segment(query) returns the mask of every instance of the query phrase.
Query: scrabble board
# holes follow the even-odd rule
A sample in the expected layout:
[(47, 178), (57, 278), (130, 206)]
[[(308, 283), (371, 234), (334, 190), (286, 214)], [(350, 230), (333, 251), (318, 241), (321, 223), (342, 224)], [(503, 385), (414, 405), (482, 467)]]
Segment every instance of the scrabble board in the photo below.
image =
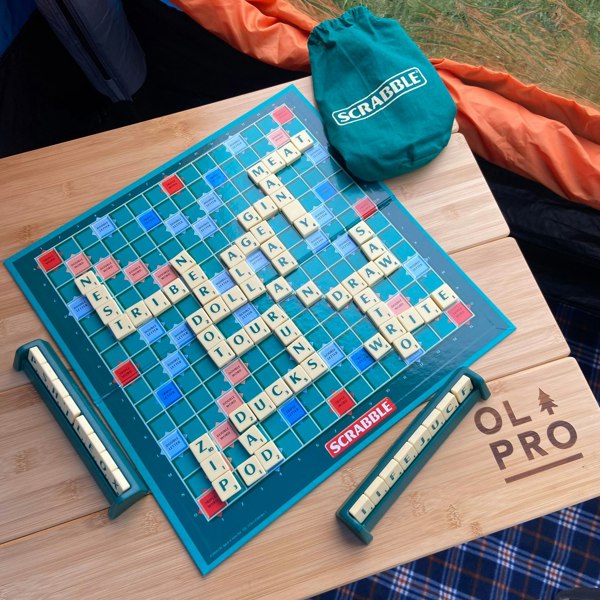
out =
[(206, 574), (374, 439), (429, 397), (453, 369), (468, 365), (506, 337), (515, 328), (406, 211), (386, 186), (356, 181), (344, 169), (327, 142), (317, 110), (292, 85), (189, 150), (11, 258), (6, 263), (99, 410), (138, 469), (202, 573)]

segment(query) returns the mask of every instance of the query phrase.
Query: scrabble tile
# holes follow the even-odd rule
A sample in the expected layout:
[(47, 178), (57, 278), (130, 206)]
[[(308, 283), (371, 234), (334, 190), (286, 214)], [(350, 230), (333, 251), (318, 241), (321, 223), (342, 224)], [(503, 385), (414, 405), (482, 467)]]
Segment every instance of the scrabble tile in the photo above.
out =
[(264, 476), (267, 473), (256, 456), (251, 456), (237, 467), (236, 471), (247, 486), (250, 486)]
[(407, 442), (419, 453), (420, 453), (423, 449), (431, 439), (431, 435), (427, 428), (422, 425), (408, 438)]
[(393, 345), (396, 350), (404, 360), (408, 358), (420, 349), (419, 345), (415, 338), (409, 333), (407, 333), (398, 338), (394, 340)]
[(469, 377), (463, 374), (459, 379), (452, 387), (450, 391), (456, 398), (459, 403), (462, 403), (471, 392), (473, 389), (473, 384)]
[(347, 277), (341, 282), (343, 286), (352, 296), (356, 293), (361, 291), (368, 287), (365, 281), (356, 272)]
[(254, 343), (252, 339), (244, 329), (242, 329), (227, 338), (226, 340), (231, 349), (233, 350), (236, 356), (240, 356), (254, 346)]
[(97, 307), (96, 311), (103, 324), (107, 325), (110, 321), (123, 314), (121, 310), (113, 299), (109, 299), (108, 301), (98, 307)]
[(278, 152), (282, 159), (285, 161), (286, 165), (290, 165), (301, 156), (301, 152), (297, 148), (292, 142), (288, 142), (288, 143), (279, 148)]
[(265, 435), (260, 431), (256, 425), (253, 425), (241, 434), (238, 439), (249, 454), (253, 454), (262, 447), (269, 441)]
[(318, 301), (323, 295), (321, 291), (313, 281), (310, 281), (298, 288), (296, 291), (297, 296), (305, 307), (310, 307)]
[(300, 336), (295, 340), (288, 345), (286, 349), (292, 358), (299, 364), (302, 362), (316, 351), (313, 347), (304, 336)]
[(186, 271), (181, 275), (181, 278), (188, 287), (193, 290), (203, 283), (207, 281), (208, 279), (206, 275), (200, 266), (197, 265), (192, 267)]
[(384, 277), (383, 273), (375, 263), (371, 261), (359, 269), (357, 272), (365, 282), (367, 285), (371, 286), (375, 284), (380, 281)]
[(353, 299), (355, 304), (364, 315), (369, 309), (374, 307), (380, 303), (380, 299), (377, 295), (372, 288), (367, 288), (363, 290), (354, 294)]
[(304, 370), (313, 382), (315, 380), (325, 373), (329, 368), (325, 362), (318, 353), (316, 353), (311, 355), (303, 361), (300, 365)]
[(384, 276), (388, 277), (394, 272), (401, 267), (401, 262), (390, 252), (386, 250), (381, 256), (374, 260), (375, 264), (380, 268), (384, 275)]
[(282, 324), (290, 318), (279, 305), (272, 305), (271, 307), (263, 312), (261, 316), (271, 331), (274, 331), (278, 326)]
[(75, 419), (81, 415), (80, 409), (73, 398), (69, 395), (68, 395), (60, 399), (59, 405), (63, 413), (68, 420), (70, 424), (74, 423)]
[(205, 349), (208, 351), (215, 346), (224, 340), (224, 338), (216, 326), (211, 324), (200, 332), (196, 337)]
[(326, 295), (326, 299), (334, 309), (340, 311), (352, 301), (352, 297), (345, 287), (340, 284), (330, 290)]
[(237, 431), (241, 433), (257, 422), (257, 417), (251, 409), (246, 403), (244, 403), (232, 411), (228, 416), (228, 417)]
[(276, 303), (283, 299), (290, 295), (293, 291), (291, 287), (284, 277), (280, 277), (265, 285), (268, 292)]
[(293, 395), (291, 390), (283, 378), (279, 378), (274, 382), (267, 387), (265, 391), (270, 399), (277, 407), (284, 403), (285, 401)]
[(283, 376), (284, 380), (292, 391), (292, 392), (296, 394), (306, 387), (311, 383), (311, 380), (306, 373), (302, 367), (298, 365), (289, 371)]
[(100, 453), (98, 465), (106, 478), (108, 478), (112, 472), (118, 471), (118, 466), (108, 451), (105, 451)]
[(411, 332), (425, 323), (423, 319), (415, 307), (411, 307), (406, 310), (402, 312), (398, 315), (398, 319), (407, 332)]
[(253, 207), (249, 207), (237, 215), (237, 219), (240, 224), (246, 231), (250, 231), (251, 228), (258, 224), (262, 222), (261, 218)]
[(129, 318), (132, 324), (136, 328), (148, 321), (152, 318), (152, 314), (147, 306), (143, 300), (133, 305), (127, 309), (126, 309), (125, 313)]
[(269, 174), (268, 176), (262, 179), (258, 182), (258, 186), (265, 195), (270, 195), (277, 190), (282, 187), (282, 183), (280, 179), (275, 175)]
[(300, 337), (302, 336), (300, 331), (291, 319), (279, 325), (274, 329), (274, 333), (284, 346), (286, 346)]
[(266, 392), (261, 392), (250, 401), (248, 405), (258, 420), (263, 420), (275, 411), (276, 407)]
[(370, 485), (365, 489), (364, 493), (371, 501), (375, 506), (379, 503), (390, 489), (385, 480), (377, 475), (374, 479)]
[(40, 364), (39, 367), (38, 374), (43, 384), (49, 389), (52, 387), (52, 382), (58, 379), (58, 376), (48, 362)]
[(437, 409), (433, 409), (431, 413), (423, 419), (423, 426), (427, 428), (429, 432), (432, 437), (441, 429), (445, 421), (443, 413)]
[(214, 489), (222, 502), (225, 502), (241, 490), (241, 486), (235, 475), (231, 471), (227, 471), (213, 481), (211, 483)]
[(267, 472), (283, 460), (284, 456), (274, 442), (269, 441), (255, 452), (254, 456), (258, 458), (263, 468)]
[(277, 151), (274, 151), (263, 158), (263, 162), (268, 168), (271, 174), (276, 174), (286, 166), (285, 162)]
[(194, 456), (199, 464), (211, 455), (217, 452), (214, 442), (208, 433), (205, 433), (190, 443), (189, 446)]
[(61, 380), (58, 378), (51, 382), (51, 383), (48, 387), (51, 396), (56, 403), (60, 405), (61, 399), (66, 398), (69, 394), (65, 386)]
[(74, 421), (73, 426), (75, 431), (80, 438), (84, 439), (93, 432), (93, 429), (86, 417), (83, 415), (79, 415)]
[(188, 316), (185, 320), (187, 324), (196, 336), (198, 334), (212, 324), (212, 321), (203, 308), (201, 308), (196, 311)]
[(349, 510), (349, 513), (361, 524), (373, 510), (375, 505), (373, 503), (365, 494), (362, 494)]
[(47, 360), (41, 350), (36, 346), (31, 346), (28, 351), (28, 360), (36, 372), (40, 371), (39, 370), (39, 366), (43, 364), (48, 364)]
[(259, 343), (271, 334), (271, 330), (269, 328), (266, 324), (262, 317), (259, 316), (244, 327), (244, 329), (251, 339), (255, 345)]
[(263, 161), (259, 161), (259, 162), (250, 167), (247, 171), (248, 176), (254, 184), (258, 184), (261, 180), (270, 175), (270, 171), (267, 165)]
[(176, 304), (190, 294), (190, 292), (188, 288), (181, 279), (182, 278), (177, 278), (162, 288), (164, 293), (172, 304)]
[(235, 353), (227, 343), (226, 341), (222, 341), (215, 345), (209, 350), (208, 349), (208, 354), (218, 368), (221, 368), (227, 364), (236, 357)]
[(440, 411), (444, 416), (445, 419), (447, 420), (451, 415), (458, 407), (459, 403), (456, 397), (449, 391), (440, 402), (436, 405), (436, 409)]
[(238, 285), (249, 278), (254, 276), (254, 272), (246, 260), (243, 260), (228, 270), (232, 278)]
[(286, 248), (276, 235), (272, 237), (272, 238), (262, 244), (261, 244), (260, 248), (267, 258), (272, 261), (279, 255), (284, 252)]
[(128, 490), (131, 486), (120, 469), (114, 470), (116, 471), (111, 471), (109, 476), (107, 476), (107, 480), (117, 495), (121, 495)]
[[(245, 294), (244, 294), (239, 286), (236, 285), (223, 293), (222, 297), (227, 306), (232, 312), (244, 305), (247, 304), (248, 300)], [(208, 310), (206, 311), (211, 314)]]
[(243, 282), (240, 285), (242, 292), (246, 297), (250, 301), (252, 301), (260, 296), (267, 290), (259, 276), (254, 275)]
[(112, 298), (107, 288), (104, 284), (100, 284), (92, 289), (87, 291), (85, 295), (92, 306), (95, 309), (103, 304)]
[(298, 263), (289, 251), (285, 250), (285, 251), (278, 255), (273, 259), (273, 265), (277, 271), (280, 275), (284, 276), (290, 273), (298, 267)]
[(312, 234), (319, 229), (319, 225), (312, 215), (308, 213), (305, 214), (293, 221), (293, 225), (303, 238), (306, 238)]
[(275, 234), (271, 226), (265, 221), (261, 221), (250, 229), (251, 234), (252, 234), (259, 245), (263, 243), (274, 236)]
[(358, 223), (348, 230), (348, 233), (354, 242), (356, 242), (359, 246), (371, 239), (374, 235), (374, 233), (370, 226), (364, 221), (359, 221)]
[(284, 185), (278, 189), (274, 191), (269, 195), (271, 199), (277, 208), (278, 211), (282, 210), (282, 208), (291, 202), (295, 200), (295, 198)]
[(223, 455), (218, 452), (214, 452), (209, 454), (200, 464), (201, 469), (211, 482), (224, 473), (231, 470), (229, 463), (226, 460)]
[(450, 306), (459, 299), (457, 296), (452, 290), (448, 284), (444, 284), (431, 293), (430, 297), (437, 305), (441, 310), (444, 310)]
[(92, 456), (96, 455), (99, 456), (102, 452), (107, 450), (104, 445), (96, 433), (92, 432), (85, 440), (85, 446), (88, 451)]
[(400, 466), (404, 470), (411, 464), (418, 454), (417, 450), (413, 446), (410, 442), (406, 442), (396, 453), (393, 458)]
[(379, 333), (377, 333), (364, 343), (364, 347), (369, 354), (376, 360), (378, 360), (390, 351), (391, 347), (384, 337)]
[(198, 299), (200, 303), (204, 306), (219, 296), (219, 294), (214, 286), (210, 281), (207, 281), (196, 287), (193, 291), (194, 296)]
[(303, 216), (306, 212), (300, 201), (296, 199), (284, 205), (281, 209), (282, 213), (291, 224), (297, 219)]
[(167, 310), (171, 305), (168, 299), (162, 291), (158, 289), (158, 291), (154, 293), (148, 297), (144, 299), (145, 304), (154, 317), (158, 316)]
[(75, 278), (75, 283), (79, 291), (84, 295), (91, 290), (101, 284), (97, 277), (93, 271), (90, 270)]
[(399, 463), (393, 459), (392, 458), (384, 467), (381, 471), (378, 476), (385, 481), (386, 484), (391, 488), (401, 475), (403, 470)]
[(239, 237), (236, 241), (236, 245), (240, 248), (245, 258), (247, 256), (260, 247), (254, 236), (249, 232), (244, 235)]
[(361, 244), (361, 250), (370, 261), (374, 261), (381, 257), (387, 250), (386, 246), (382, 243), (378, 236), (373, 236), (371, 239)]
[(252, 205), (261, 218), (265, 220), (269, 219), (278, 213), (278, 207), (271, 196), (265, 196), (257, 201)]
[(310, 148), (314, 145), (314, 141), (306, 130), (302, 130), (302, 131), (291, 137), (291, 141), (298, 151), (304, 152)]
[(219, 254), (220, 259), (230, 269), (236, 265), (244, 260), (245, 255), (242, 251), (236, 244), (233, 244), (227, 248)]
[(197, 265), (196, 261), (195, 261), (187, 251), (183, 250), (183, 251), (170, 260), (169, 263), (177, 273), (181, 275), (191, 268)]
[(416, 306), (417, 311), (426, 324), (431, 322), (441, 314), (441, 310), (431, 298), (427, 298), (418, 304)]
[(397, 339), (407, 332), (402, 325), (397, 317), (393, 317), (384, 323), (379, 325), (378, 329), (385, 339), (391, 344)]
[(213, 323), (217, 323), (223, 320), (227, 316), (231, 313), (231, 310), (226, 302), (222, 296), (217, 297), (205, 305), (204, 309), (209, 317)]
[(383, 302), (379, 302), (378, 304), (368, 310), (367, 314), (372, 323), (377, 327), (381, 326), (387, 321), (393, 317), (394, 315), (390, 308)]
[(107, 324), (113, 334), (117, 340), (121, 340), (132, 333), (136, 331), (134, 326), (126, 315), (122, 314)]

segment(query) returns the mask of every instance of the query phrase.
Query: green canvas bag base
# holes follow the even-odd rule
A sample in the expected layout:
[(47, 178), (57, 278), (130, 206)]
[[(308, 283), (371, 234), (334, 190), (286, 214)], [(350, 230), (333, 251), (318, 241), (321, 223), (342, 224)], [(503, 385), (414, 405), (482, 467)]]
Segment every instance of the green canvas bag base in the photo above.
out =
[(432, 161), (448, 143), (457, 109), (446, 87), (430, 62), (399, 24), (394, 20), (376, 17), (365, 7), (360, 6), (349, 10), (338, 18), (321, 23), (311, 33), (308, 42), (315, 98), (323, 119), (326, 134), (333, 147), (338, 151), (350, 172), (364, 181), (379, 181), (412, 171)]

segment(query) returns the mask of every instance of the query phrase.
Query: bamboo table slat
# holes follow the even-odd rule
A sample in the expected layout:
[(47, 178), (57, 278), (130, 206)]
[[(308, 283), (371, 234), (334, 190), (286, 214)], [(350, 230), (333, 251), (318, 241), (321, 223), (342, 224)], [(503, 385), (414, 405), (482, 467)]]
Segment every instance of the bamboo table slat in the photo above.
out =
[[(107, 520), (105, 500), (29, 383), (10, 367), (16, 347), (36, 337), (49, 337), (4, 267), (0, 268), (0, 331), (4, 342), (0, 350), (0, 568), (0, 598), (210, 597), (221, 598), (291, 598), (309, 595), (586, 499), (600, 494), (600, 452), (593, 446), (600, 415), (594, 399), (559, 330), (515, 242), (507, 237), (508, 229), (462, 135), (455, 133), (441, 155), (426, 167), (387, 183), (398, 198), (517, 326), (517, 331), (473, 365), (489, 382), (493, 395), (477, 422), (476, 411), (464, 421), (375, 529), (375, 540), (368, 548), (358, 544), (334, 519), (335, 510), (402, 429), (402, 424), (395, 426), (204, 579), (200, 575), (151, 496), (114, 521)], [(282, 86), (2, 160), (0, 164), (0, 190), (4, 211), (0, 232), (1, 257), (7, 257), (112, 194), (227, 123), (277, 91)], [(540, 413), (537, 390), (542, 389), (556, 402), (555, 414)], [(540, 437), (546, 456), (523, 449), (532, 431)], [(501, 470), (492, 450), (513, 447)], [(295, 83), (312, 100), (310, 78)], [(495, 418), (503, 421), (499, 432), (489, 433)], [(566, 447), (574, 430), (577, 440)]]

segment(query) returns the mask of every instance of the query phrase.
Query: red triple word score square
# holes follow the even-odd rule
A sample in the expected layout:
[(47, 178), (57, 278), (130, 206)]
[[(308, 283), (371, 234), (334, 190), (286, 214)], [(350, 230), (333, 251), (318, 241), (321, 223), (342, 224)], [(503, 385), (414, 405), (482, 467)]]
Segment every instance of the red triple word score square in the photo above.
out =
[(331, 406), (338, 416), (341, 416), (353, 408), (356, 404), (348, 392), (344, 389), (337, 392), (330, 398), (329, 402)]
[(182, 190), (184, 185), (177, 175), (172, 175), (161, 182), (161, 186), (167, 194), (172, 195)]
[(222, 511), (226, 507), (226, 503), (221, 500), (214, 489), (210, 490), (198, 499), (198, 503), (205, 515), (209, 518)]
[(355, 204), (354, 208), (359, 217), (363, 219), (367, 218), (376, 212), (377, 208), (376, 205), (368, 198), (366, 197), (357, 201)]
[(120, 384), (120, 385), (124, 387), (138, 378), (140, 374), (135, 366), (131, 361), (127, 361), (115, 369), (113, 372), (116, 379)]
[(291, 110), (286, 106), (281, 106), (273, 111), (272, 116), (275, 121), (281, 125), (288, 122), (293, 118), (293, 114)]
[(48, 272), (57, 267), (62, 263), (62, 259), (56, 250), (52, 249), (44, 253), (38, 257), (38, 262), (41, 268), (46, 272)]

